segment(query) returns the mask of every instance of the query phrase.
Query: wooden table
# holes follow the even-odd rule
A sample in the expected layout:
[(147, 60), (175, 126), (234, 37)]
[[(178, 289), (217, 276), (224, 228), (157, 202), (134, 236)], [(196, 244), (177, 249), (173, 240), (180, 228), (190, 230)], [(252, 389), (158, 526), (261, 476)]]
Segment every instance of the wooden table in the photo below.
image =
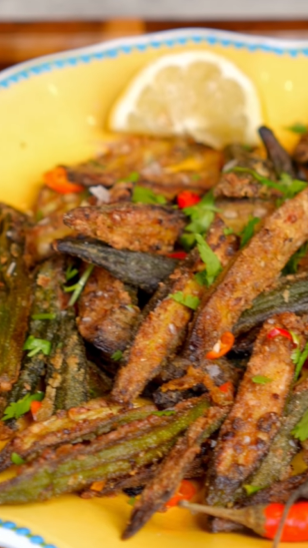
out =
[(187, 27), (206, 27), (274, 36), (282, 36), (290, 38), (308, 38), (308, 15), (306, 19), (289, 21), (285, 20), (277, 21), (251, 20), (247, 21), (239, 20), (226, 21), (220, 20), (169, 20), (113, 19), (98, 21), (52, 21), (30, 22), (16, 22), (0, 21), (0, 69), (38, 56), (88, 45), (115, 38), (174, 28)]

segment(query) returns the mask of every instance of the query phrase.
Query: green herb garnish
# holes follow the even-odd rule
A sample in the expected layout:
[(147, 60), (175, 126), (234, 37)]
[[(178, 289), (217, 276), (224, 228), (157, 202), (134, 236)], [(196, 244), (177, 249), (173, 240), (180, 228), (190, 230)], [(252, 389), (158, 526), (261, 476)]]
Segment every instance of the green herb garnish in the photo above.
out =
[(304, 134), (308, 132), (308, 127), (305, 125), (299, 122), (289, 126), (285, 127), (284, 129), (297, 134)]
[(177, 302), (193, 310), (196, 310), (200, 303), (200, 299), (198, 297), (191, 295), (184, 295), (182, 291), (177, 292), (168, 296)]
[(176, 412), (173, 410), (163, 410), (161, 411), (156, 411), (152, 413), (153, 415), (158, 416), (170, 416), (175, 414)]
[(186, 252), (189, 252), (195, 243), (195, 235), (193, 234), (183, 234), (180, 239), (180, 242), (182, 246)]
[(199, 181), (201, 179), (201, 175), (197, 173), (193, 173), (191, 176), (191, 179), (194, 181)]
[(225, 227), (223, 230), (223, 234), (226, 236), (233, 234), (234, 234), (234, 230), (230, 227)]
[(206, 266), (205, 273), (206, 271), (205, 280), (207, 285), (210, 286), (215, 280), (218, 275), (222, 269), (221, 264), (217, 256), (210, 247), (201, 235), (197, 234), (195, 236), (199, 253), (202, 260)]
[(27, 355), (28, 357), (32, 357), (37, 354), (41, 352), (45, 355), (47, 356), (50, 354), (51, 350), (51, 342), (47, 340), (43, 339), (36, 338), (32, 335), (30, 335), (25, 342), (23, 348), (23, 350), (27, 350), (29, 351)]
[(159, 204), (163, 205), (167, 203), (167, 202), (166, 198), (162, 195), (154, 193), (151, 189), (144, 187), (139, 186), (135, 186), (133, 190), (132, 198), (132, 202), (134, 203), (153, 204)]
[(306, 412), (291, 432), (294, 437), (302, 442), (308, 439), (308, 411), (306, 411)]
[(52, 320), (56, 319), (57, 315), (54, 313), (38, 313), (40, 314), (35, 314), (31, 315), (31, 319), (36, 320)]
[(292, 179), (288, 174), (282, 174), (279, 181), (275, 182), (261, 175), (255, 171), (251, 169), (237, 166), (227, 171), (230, 172), (234, 172), (247, 173), (253, 176), (255, 180), (271, 188), (275, 189), (279, 191), (283, 194), (285, 199), (292, 198), (301, 191), (307, 187), (307, 183), (296, 179)]
[(134, 506), (136, 502), (136, 497), (130, 497), (127, 502), (130, 506)]
[(4, 415), (2, 420), (19, 419), (23, 415), (29, 411), (32, 401), (42, 401), (44, 397), (44, 392), (38, 392), (32, 395), (28, 394), (21, 399), (16, 402), (12, 402), (4, 411)]
[(297, 380), (299, 376), (303, 366), (305, 362), (308, 357), (308, 342), (307, 342), (302, 352), (301, 353), (298, 346), (292, 353), (291, 358), (292, 360), (295, 365), (295, 380)]
[(118, 350), (114, 352), (111, 357), (112, 360), (117, 361), (121, 360), (123, 355), (122, 351)]
[(15, 452), (14, 451), (11, 455), (11, 462), (17, 465), (20, 465), (25, 463), (25, 460), (21, 457)]
[(246, 484), (243, 485), (243, 486), (246, 491), (247, 495), (250, 496), (259, 491), (263, 489), (263, 487), (250, 485)]
[(240, 233), (241, 241), (240, 248), (244, 247), (252, 237), (254, 234), (254, 230), (256, 225), (260, 222), (260, 218), (256, 217), (252, 217), (248, 222), (247, 224)]
[(81, 277), (77, 283), (73, 285), (68, 287), (64, 287), (64, 291), (67, 292), (72, 292), (73, 290), (73, 293), (68, 304), (68, 306), (72, 306), (75, 304), (83, 290), (94, 268), (94, 265), (89, 265), (86, 269)]
[(308, 242), (307, 242), (301, 246), (291, 257), (287, 263), (282, 271), (283, 275), (295, 274), (297, 271), (300, 260), (306, 256), (308, 252)]
[(138, 182), (140, 178), (140, 174), (138, 172), (134, 171), (135, 172), (132, 172), (123, 179), (122, 180), (126, 182), (130, 182), (134, 183)]
[(259, 375), (256, 376), (252, 377), (252, 381), (257, 384), (261, 384), (264, 385), (273, 381), (269, 378), (265, 376)]
[(187, 207), (182, 210), (190, 218), (191, 222), (185, 229), (188, 233), (189, 232), (196, 234), (202, 234), (208, 229), (212, 222), (214, 218), (215, 212), (219, 211), (214, 204), (214, 199), (213, 192), (209, 191), (198, 203), (193, 206)]
[(74, 277), (78, 274), (78, 270), (75, 268), (74, 268), (73, 264), (70, 264), (67, 269), (65, 275), (66, 281), (68, 281)]

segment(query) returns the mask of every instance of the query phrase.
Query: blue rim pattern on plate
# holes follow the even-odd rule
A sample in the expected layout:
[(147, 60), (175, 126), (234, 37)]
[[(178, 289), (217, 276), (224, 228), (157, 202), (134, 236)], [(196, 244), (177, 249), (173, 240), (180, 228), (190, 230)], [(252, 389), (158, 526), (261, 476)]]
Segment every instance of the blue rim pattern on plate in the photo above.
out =
[(20, 527), (11, 521), (5, 521), (0, 518), (0, 527), (14, 532), (18, 535), (26, 538), (33, 544), (33, 548), (36, 546), (42, 548), (57, 548), (55, 545), (47, 543), (41, 536), (32, 534), (28, 528), (24, 527)]
[(141, 52), (151, 48), (157, 49), (164, 46), (171, 47), (193, 43), (197, 44), (204, 43), (211, 45), (220, 45), (227, 48), (231, 47), (239, 49), (245, 49), (252, 52), (261, 51), (278, 55), (278, 56), (287, 55), (294, 57), (301, 55), (308, 57), (308, 40), (285, 40), (254, 36), (210, 29), (192, 29), (168, 31), (110, 41), (103, 43), (53, 55), (49, 55), (20, 64), (15, 67), (4, 70), (0, 75), (0, 89), (7, 88), (20, 81), (42, 73), (82, 63), (90, 63), (90, 61), (114, 58), (120, 55), (126, 55), (134, 51)]

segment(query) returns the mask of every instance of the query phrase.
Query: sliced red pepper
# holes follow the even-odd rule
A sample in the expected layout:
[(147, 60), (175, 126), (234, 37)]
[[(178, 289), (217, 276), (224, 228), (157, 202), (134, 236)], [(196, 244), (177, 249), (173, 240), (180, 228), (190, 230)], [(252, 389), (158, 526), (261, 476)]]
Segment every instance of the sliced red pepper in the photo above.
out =
[(165, 505), (166, 508), (170, 508), (178, 505), (179, 501), (184, 500), (189, 500), (195, 495), (196, 491), (196, 489), (194, 485), (188, 480), (183, 479), (185, 480), (182, 480), (178, 489), (174, 496), (168, 501)]
[(267, 335), (267, 338), (271, 338), (269, 339), (275, 338), (278, 336), (282, 336), (292, 341), (293, 341), (293, 338), (291, 333), (285, 329), (277, 327), (272, 328)]
[(44, 176), (44, 181), (46, 185), (53, 190), (61, 194), (78, 193), (82, 192), (85, 188), (81, 185), (73, 183), (68, 180), (65, 168), (59, 166), (54, 169), (45, 173)]
[(233, 387), (232, 383), (230, 382), (232, 381), (228, 381), (226, 382), (220, 386), (219, 385), (219, 390), (224, 393), (226, 393), (230, 392), (230, 391)]
[(177, 197), (177, 201), (179, 208), (184, 209), (182, 208), (190, 207), (197, 204), (201, 199), (199, 195), (191, 191), (186, 190), (186, 191), (181, 192)]
[(174, 252), (167, 255), (168, 257), (178, 259), (183, 260), (187, 257), (187, 253), (184, 251), (177, 251), (179, 252)]
[(38, 411), (41, 407), (42, 406), (42, 402), (34, 400), (34, 401), (31, 402), (30, 408), (33, 418), (35, 418), (35, 416)]
[(223, 333), (220, 340), (217, 344), (217, 348), (216, 349), (216, 344), (213, 349), (206, 354), (206, 358), (209, 359), (215, 359), (219, 358), (223, 356), (229, 352), (233, 346), (235, 338), (233, 334), (231, 332), (227, 331), (228, 332)]

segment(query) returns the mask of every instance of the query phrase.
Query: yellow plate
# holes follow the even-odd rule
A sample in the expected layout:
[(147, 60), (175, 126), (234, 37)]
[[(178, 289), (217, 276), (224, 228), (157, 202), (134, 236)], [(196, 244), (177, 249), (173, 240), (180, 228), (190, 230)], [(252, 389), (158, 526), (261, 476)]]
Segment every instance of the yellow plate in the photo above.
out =
[[(0, 200), (25, 208), (29, 207), (40, 182), (42, 172), (56, 164), (79, 161), (103, 151), (107, 116), (112, 104), (130, 77), (150, 61), (165, 53), (184, 51), (196, 48), (213, 51), (231, 60), (255, 82), (261, 100), (265, 123), (271, 126), (285, 145), (291, 149), (298, 137), (283, 128), (297, 122), (308, 123), (308, 82), (306, 78), (308, 58), (308, 42), (284, 41), (211, 30), (187, 29), (109, 42), (91, 47), (50, 56), (19, 65), (0, 74)], [(123, 545), (120, 537), (131, 509), (125, 496), (87, 501), (74, 496), (67, 496), (48, 502), (15, 507), (0, 507), (0, 545), (16, 548), (27, 548), (37, 546), (64, 548), (118, 548)], [(165, 514), (156, 514), (149, 524), (134, 538), (125, 542), (133, 548), (186, 548), (190, 546), (201, 548), (206, 544), (210, 548), (254, 548), (270, 546), (269, 542), (247, 536), (229, 535), (210, 535), (203, 532), (199, 522), (186, 511), (174, 509)]]

